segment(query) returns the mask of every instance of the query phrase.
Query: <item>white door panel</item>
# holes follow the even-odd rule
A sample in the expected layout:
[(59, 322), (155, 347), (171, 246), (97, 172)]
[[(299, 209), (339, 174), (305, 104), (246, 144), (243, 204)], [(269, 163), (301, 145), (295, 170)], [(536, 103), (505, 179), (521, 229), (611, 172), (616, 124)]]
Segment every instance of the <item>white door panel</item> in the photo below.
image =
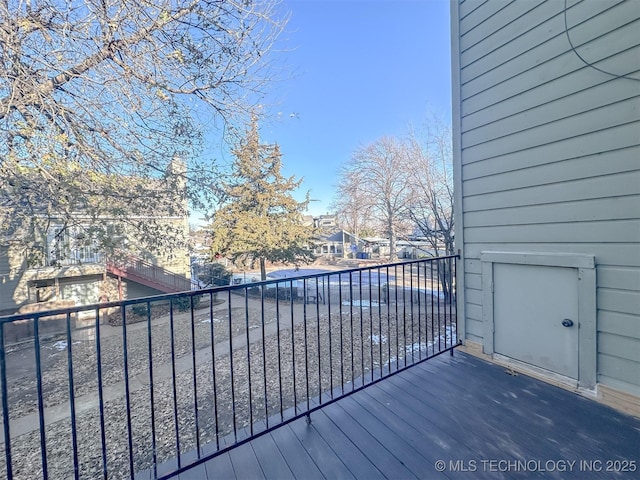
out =
[(530, 265), (493, 263), (494, 295), (494, 352), (575, 379), (579, 378), (578, 361), (579, 338), (578, 311), (578, 269), (572, 268)]

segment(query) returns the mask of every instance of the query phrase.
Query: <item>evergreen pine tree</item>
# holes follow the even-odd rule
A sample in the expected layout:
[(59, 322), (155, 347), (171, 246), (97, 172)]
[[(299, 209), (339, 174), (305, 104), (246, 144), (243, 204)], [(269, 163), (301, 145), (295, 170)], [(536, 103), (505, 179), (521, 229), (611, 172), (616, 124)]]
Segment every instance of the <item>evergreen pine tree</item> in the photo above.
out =
[(252, 267), (259, 261), (262, 280), (266, 279), (266, 261), (297, 265), (311, 262), (314, 258), (311, 248), (313, 228), (303, 223), (303, 213), (307, 207), (309, 199), (299, 202), (293, 198), (292, 192), (300, 186), (302, 180), (283, 176), (281, 172), (282, 156), (278, 145), (260, 144), (257, 122), (254, 118), (244, 138), (233, 151), (234, 159), (230, 180), (222, 186), (225, 200), (214, 216), (212, 226), (211, 254), (229, 257), (237, 266)]

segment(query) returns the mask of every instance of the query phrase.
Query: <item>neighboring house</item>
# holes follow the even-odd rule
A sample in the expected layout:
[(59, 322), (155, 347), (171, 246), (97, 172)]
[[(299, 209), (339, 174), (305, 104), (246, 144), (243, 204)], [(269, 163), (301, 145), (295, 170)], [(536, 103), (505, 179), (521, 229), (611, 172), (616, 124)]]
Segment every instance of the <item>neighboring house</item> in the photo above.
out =
[(334, 229), (337, 227), (337, 223), (336, 216), (334, 215), (325, 214), (318, 217), (313, 217), (313, 227), (321, 229)]
[[(77, 305), (134, 298), (162, 293), (182, 291), (191, 289), (189, 253), (185, 245), (183, 250), (175, 249), (168, 255), (159, 255), (137, 249), (132, 241), (123, 234), (122, 251), (111, 259), (107, 259), (98, 249), (96, 244), (86, 237), (84, 231), (82, 213), (78, 212), (75, 226), (62, 229), (62, 222), (50, 217), (50, 226), (45, 237), (38, 241), (36, 247), (45, 254), (36, 260), (29, 257), (23, 246), (7, 235), (0, 240), (0, 314), (11, 314), (28, 304), (45, 303), (54, 307), (56, 301), (72, 302)], [(177, 235), (182, 231), (186, 239), (188, 232), (188, 217), (157, 214), (154, 219), (164, 225), (172, 225), (166, 230)], [(109, 219), (104, 219), (105, 224), (109, 225)], [(112, 238), (117, 239), (115, 229)]]
[(583, 392), (597, 393), (600, 398), (627, 407), (640, 402), (640, 34), (640, 1), (473, 1), (451, 2), (454, 151), (456, 198), (456, 243), (460, 252), (458, 310), (464, 344), (493, 357)]
[(343, 230), (339, 230), (328, 233), (319, 233), (315, 239), (313, 253), (318, 256), (341, 258), (348, 258), (350, 254), (357, 252), (360, 239), (349, 233)]

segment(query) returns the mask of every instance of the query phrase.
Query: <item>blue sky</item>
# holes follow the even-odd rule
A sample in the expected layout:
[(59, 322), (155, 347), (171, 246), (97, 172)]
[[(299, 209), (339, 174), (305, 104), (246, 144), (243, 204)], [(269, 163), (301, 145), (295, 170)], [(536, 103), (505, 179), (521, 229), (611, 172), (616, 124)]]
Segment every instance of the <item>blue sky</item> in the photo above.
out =
[(358, 147), (372, 142), (385, 135), (403, 135), (411, 124), (418, 126), (425, 121), (429, 109), (450, 119), (451, 92), (450, 71), (449, 0), (283, 0), (282, 7), (292, 13), (280, 47), (279, 60), (286, 62), (290, 78), (277, 82), (272, 92), (265, 100), (265, 107), (272, 118), (261, 123), (262, 141), (280, 144), (285, 174), (304, 178), (299, 198), (308, 190), (315, 201), (310, 204), (309, 213), (317, 215), (329, 212), (340, 168)]

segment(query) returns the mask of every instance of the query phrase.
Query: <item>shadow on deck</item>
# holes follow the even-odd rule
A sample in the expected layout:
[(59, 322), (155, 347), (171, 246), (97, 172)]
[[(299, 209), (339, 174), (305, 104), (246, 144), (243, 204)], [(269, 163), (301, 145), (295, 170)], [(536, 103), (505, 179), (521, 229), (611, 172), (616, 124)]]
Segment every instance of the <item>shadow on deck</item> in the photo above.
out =
[(510, 375), (505, 369), (464, 353), (456, 352), (455, 356), (443, 355), (409, 369), (312, 414), (311, 425), (300, 419), (182, 473), (180, 479), (192, 479), (381, 478), (637, 478), (640, 459), (640, 420), (623, 414), (590, 400), (524, 375)]

